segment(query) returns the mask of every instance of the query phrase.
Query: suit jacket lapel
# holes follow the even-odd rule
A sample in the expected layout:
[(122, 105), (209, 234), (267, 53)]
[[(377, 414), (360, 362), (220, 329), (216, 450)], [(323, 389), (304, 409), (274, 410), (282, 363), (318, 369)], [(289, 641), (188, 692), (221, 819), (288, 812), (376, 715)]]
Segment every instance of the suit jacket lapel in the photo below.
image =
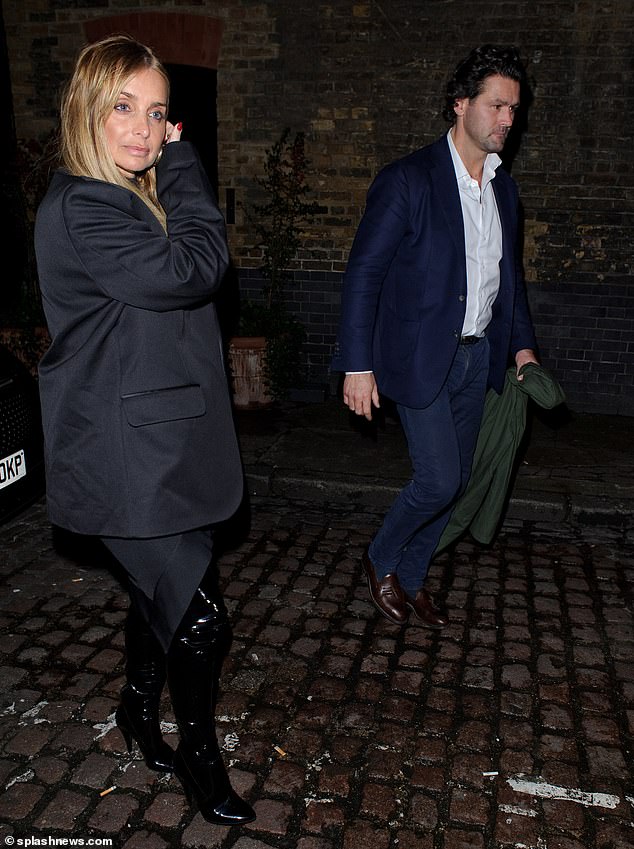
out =
[(466, 270), (466, 264), (464, 238), (464, 225), (459, 193), (453, 163), (446, 138), (442, 137), (436, 144), (434, 155), (436, 166), (432, 173), (432, 178), (438, 193), (438, 197), (442, 199), (440, 206), (459, 254), (463, 256)]
[(512, 278), (510, 274), (505, 274), (504, 271), (511, 272), (508, 264), (510, 258), (514, 256), (514, 246), (511, 235), (509, 222), (513, 221), (513, 209), (511, 203), (511, 199), (508, 191), (505, 191), (501, 181), (496, 177), (492, 182), (502, 229), (502, 259), (501, 264), (500, 289)]

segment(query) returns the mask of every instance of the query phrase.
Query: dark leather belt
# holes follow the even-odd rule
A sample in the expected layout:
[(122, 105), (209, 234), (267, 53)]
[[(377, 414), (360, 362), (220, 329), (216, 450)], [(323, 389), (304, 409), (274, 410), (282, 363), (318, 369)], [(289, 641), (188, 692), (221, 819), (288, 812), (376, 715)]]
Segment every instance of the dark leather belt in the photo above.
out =
[(472, 336), (462, 336), (460, 339), (460, 345), (472, 345), (477, 343), (481, 341), (485, 337), (481, 336), (470, 335)]

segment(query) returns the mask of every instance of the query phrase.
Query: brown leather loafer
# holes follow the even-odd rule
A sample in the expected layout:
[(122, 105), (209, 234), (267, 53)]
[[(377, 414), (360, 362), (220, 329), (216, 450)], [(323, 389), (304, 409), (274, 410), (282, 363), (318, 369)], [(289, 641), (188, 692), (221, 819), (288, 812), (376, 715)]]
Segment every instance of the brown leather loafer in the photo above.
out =
[(397, 625), (402, 625), (407, 622), (408, 614), (405, 595), (398, 582), (396, 575), (389, 574), (379, 582), (366, 548), (362, 556), (362, 564), (366, 575), (370, 597), (377, 608), (388, 620)]
[(405, 595), (406, 603), (414, 615), (415, 620), (412, 624), (434, 629), (440, 629), (446, 626), (449, 621), (447, 614), (442, 612), (436, 605), (428, 591), (423, 588), (417, 592), (415, 599), (412, 600), (410, 596)]

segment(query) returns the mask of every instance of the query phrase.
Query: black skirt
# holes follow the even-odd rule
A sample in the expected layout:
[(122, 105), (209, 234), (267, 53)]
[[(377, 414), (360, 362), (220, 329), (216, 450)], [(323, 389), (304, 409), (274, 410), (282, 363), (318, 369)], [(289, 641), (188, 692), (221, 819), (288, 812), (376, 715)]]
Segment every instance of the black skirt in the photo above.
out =
[(135, 538), (101, 537), (103, 543), (125, 570), (129, 579), (131, 596), (166, 651), (211, 561), (213, 541), (211, 528), (202, 528), (167, 536), (151, 538)]

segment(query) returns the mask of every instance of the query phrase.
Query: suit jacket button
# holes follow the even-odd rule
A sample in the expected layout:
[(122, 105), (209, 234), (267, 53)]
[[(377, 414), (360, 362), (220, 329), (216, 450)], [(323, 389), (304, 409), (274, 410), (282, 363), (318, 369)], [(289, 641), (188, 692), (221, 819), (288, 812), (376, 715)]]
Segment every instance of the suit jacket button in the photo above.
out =
[(464, 295), (460, 295), (458, 299), (459, 299), (460, 302), (464, 302), (466, 298), (465, 297)]

